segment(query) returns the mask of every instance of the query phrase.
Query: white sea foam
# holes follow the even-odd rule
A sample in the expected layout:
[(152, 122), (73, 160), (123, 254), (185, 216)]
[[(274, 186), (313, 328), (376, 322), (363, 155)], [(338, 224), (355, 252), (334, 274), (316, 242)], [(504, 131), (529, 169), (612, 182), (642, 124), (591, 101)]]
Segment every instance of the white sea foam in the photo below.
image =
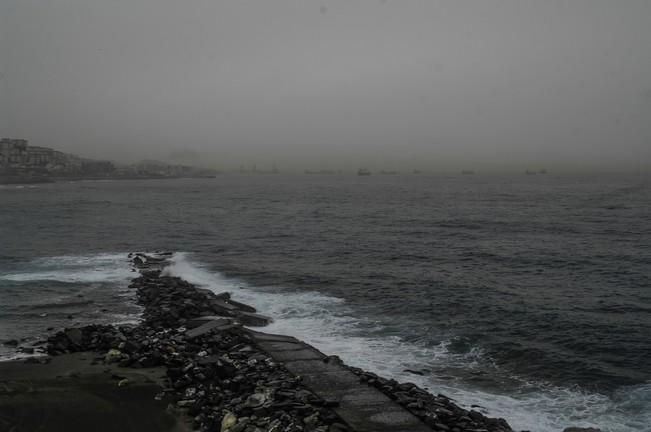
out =
[(82, 282), (88, 283), (117, 282), (127, 281), (134, 277), (126, 253), (118, 254), (101, 254), (85, 256), (60, 256), (37, 259), (30, 263), (31, 270), (0, 275), (0, 279), (19, 282), (45, 280), (71, 283)]
[(433, 364), (446, 364), (477, 368), (480, 355), (476, 350), (464, 355), (452, 354), (445, 343), (429, 348), (406, 342), (397, 336), (381, 337), (371, 336), (380, 324), (356, 315), (343, 300), (312, 291), (290, 292), (271, 287), (252, 287), (209, 270), (206, 266), (192, 260), (191, 254), (178, 253), (173, 256), (171, 266), (166, 269), (166, 273), (184, 278), (190, 282), (217, 292), (230, 291), (236, 299), (255, 306), (262, 313), (272, 316), (275, 320), (265, 331), (291, 335), (307, 341), (326, 353), (339, 355), (346, 363), (402, 381), (411, 381), (436, 393), (443, 393), (465, 406), (480, 405), (491, 416), (503, 417), (517, 430), (524, 429), (543, 432), (559, 432), (569, 426), (598, 427), (605, 432), (628, 432), (651, 431), (651, 384), (622, 389), (612, 397), (569, 388), (522, 382), (520, 390), (509, 394), (484, 391), (461, 384), (457, 385), (431, 376), (419, 376), (403, 372), (407, 368), (418, 368)]
[[(30, 358), (36, 358), (45, 357), (48, 355), (43, 352), (35, 352), (30, 354), (26, 353), (18, 352), (12, 350), (6, 349), (5, 350), (0, 350), (0, 362), (5, 362), (19, 360), (24, 360)], [(6, 350), (6, 354), (4, 351)]]
[[(137, 275), (132, 269), (127, 253), (104, 253), (84, 256), (58, 256), (35, 259), (23, 264), (16, 272), (0, 275), (0, 284), (4, 281), (17, 282), (17, 287), (9, 286), (9, 290), (16, 294), (5, 297), (8, 304), (1, 304), (0, 307), (19, 308), (24, 314), (19, 320), (8, 320), (1, 322), (5, 327), (0, 329), (0, 339), (13, 338), (24, 340), (24, 344), (28, 346), (34, 340), (42, 338), (42, 329), (48, 326), (58, 328), (72, 324), (77, 325), (93, 322), (119, 324), (137, 323), (140, 319), (141, 308), (135, 304), (135, 290), (126, 288), (130, 280)], [(26, 357), (31, 355), (17, 352), (13, 348), (0, 346), (0, 361)], [(64, 315), (73, 313), (76, 321), (70, 321)], [(41, 284), (32, 283), (39, 281), (45, 282)]]

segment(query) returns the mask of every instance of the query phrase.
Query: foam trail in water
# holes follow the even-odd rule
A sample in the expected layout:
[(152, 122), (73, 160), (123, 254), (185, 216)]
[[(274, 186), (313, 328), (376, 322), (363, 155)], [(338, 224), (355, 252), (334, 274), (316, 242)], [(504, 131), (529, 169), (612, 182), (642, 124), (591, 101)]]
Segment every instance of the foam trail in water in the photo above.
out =
[(464, 355), (453, 354), (446, 349), (446, 344), (427, 347), (406, 342), (397, 336), (381, 337), (371, 336), (380, 324), (355, 317), (353, 312), (343, 300), (314, 292), (289, 292), (270, 287), (250, 287), (236, 280), (226, 278), (196, 262), (186, 253), (176, 253), (165, 273), (183, 278), (192, 283), (219, 292), (230, 291), (235, 299), (253, 305), (262, 313), (274, 318), (274, 322), (263, 331), (291, 335), (310, 343), (327, 354), (338, 354), (346, 363), (402, 381), (411, 381), (436, 393), (444, 393), (466, 407), (474, 404), (483, 407), (488, 415), (506, 418), (514, 429), (547, 432), (560, 432), (567, 426), (600, 427), (603, 432), (630, 432), (649, 431), (648, 426), (651, 422), (651, 385), (622, 389), (620, 396), (610, 397), (578, 390), (523, 382), (520, 391), (512, 395), (493, 393), (451, 384), (431, 376), (419, 376), (405, 373), (403, 369), (424, 367), (434, 363), (478, 367), (477, 351)]
[(42, 280), (75, 283), (79, 282), (84, 283), (122, 282), (127, 281), (134, 277), (126, 253), (118, 254), (103, 254), (84, 256), (62, 256), (37, 259), (30, 263), (31, 270), (0, 275), (0, 279), (17, 282), (36, 281)]

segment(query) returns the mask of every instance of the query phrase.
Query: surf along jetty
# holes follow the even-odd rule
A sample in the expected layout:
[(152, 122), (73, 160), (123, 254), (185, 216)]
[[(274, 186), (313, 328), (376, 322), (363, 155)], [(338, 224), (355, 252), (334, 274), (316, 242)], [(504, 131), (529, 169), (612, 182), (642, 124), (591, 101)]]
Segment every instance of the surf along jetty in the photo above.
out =
[(62, 330), (47, 340), (48, 357), (30, 359), (29, 363), (9, 362), (0, 365), (0, 427), (18, 431), (48, 426), (44, 430), (100, 430), (259, 432), (265, 431), (364, 432), (411, 432), (432, 431), (504, 432), (512, 430), (505, 420), (490, 418), (477, 411), (463, 409), (443, 395), (433, 395), (411, 383), (402, 383), (345, 365), (337, 356), (328, 356), (294, 337), (264, 333), (251, 328), (263, 327), (273, 320), (248, 305), (238, 302), (227, 292), (219, 294), (198, 287), (180, 278), (165, 275), (172, 253), (145, 254), (137, 253), (128, 255), (139, 274), (128, 286), (137, 291), (137, 300), (143, 308), (141, 323), (134, 325), (92, 325)]

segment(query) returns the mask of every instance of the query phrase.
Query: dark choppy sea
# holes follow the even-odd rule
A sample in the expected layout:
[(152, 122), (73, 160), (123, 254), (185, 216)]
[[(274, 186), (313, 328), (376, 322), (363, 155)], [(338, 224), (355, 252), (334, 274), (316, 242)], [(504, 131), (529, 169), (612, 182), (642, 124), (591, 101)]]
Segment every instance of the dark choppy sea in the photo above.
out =
[[(139, 311), (127, 286), (132, 274), (125, 256), (128, 251), (175, 250), (173, 273), (218, 291), (226, 290), (277, 318), (270, 331), (297, 335), (352, 364), (447, 394), (465, 405), (478, 404), (492, 415), (505, 417), (515, 428), (557, 432), (568, 425), (599, 426), (605, 431), (651, 431), (651, 178), (647, 176), (352, 176), (249, 176), (225, 175), (211, 180), (88, 181), (26, 186), (0, 186), (0, 339), (42, 337), (48, 328), (92, 321), (121, 322), (137, 320)], [(0, 357), (15, 355), (8, 347), (0, 347)], [(420, 370), (423, 375), (410, 374), (403, 369)]]

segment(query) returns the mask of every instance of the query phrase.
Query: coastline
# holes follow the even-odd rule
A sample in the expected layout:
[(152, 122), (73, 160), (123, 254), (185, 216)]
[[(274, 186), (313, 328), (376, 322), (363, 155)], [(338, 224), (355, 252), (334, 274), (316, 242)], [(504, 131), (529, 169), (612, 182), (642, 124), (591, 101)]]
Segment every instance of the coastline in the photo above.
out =
[(215, 175), (197, 176), (153, 176), (81, 176), (59, 177), (42, 177), (0, 176), (0, 185), (17, 185), (40, 184), (44, 184), (61, 182), (82, 181), (86, 181), (109, 180), (113, 181), (120, 180), (171, 180), (189, 178), (202, 179), (213, 178), (217, 177)]
[[(443, 395), (434, 395), (410, 383), (400, 383), (344, 364), (335, 356), (327, 356), (311, 346), (294, 338), (255, 331), (247, 327), (262, 327), (272, 319), (259, 314), (254, 308), (232, 299), (228, 293), (217, 294), (197, 287), (179, 278), (166, 276), (164, 269), (169, 263), (169, 253), (155, 255), (135, 254), (129, 256), (140, 274), (128, 287), (137, 290), (138, 302), (144, 307), (141, 324), (133, 326), (88, 326), (63, 330), (48, 339), (47, 350), (51, 357), (8, 362), (0, 366), (1, 375), (11, 378), (0, 380), (0, 384), (16, 379), (21, 373), (5, 373), (8, 364), (17, 371), (42, 367), (47, 371), (51, 366), (39, 364), (52, 359), (51, 365), (65, 363), (79, 352), (92, 367), (118, 368), (138, 373), (152, 369), (166, 378), (153, 382), (164, 390), (157, 394), (151, 386), (148, 394), (140, 393), (146, 402), (159, 395), (185, 414), (194, 430), (241, 431), (275, 430), (352, 431), (459, 431), (463, 430), (501, 432), (512, 431), (506, 420), (488, 418), (478, 411), (465, 410)], [(0, 394), (0, 410), (6, 410), (8, 396)], [(112, 383), (114, 392), (121, 392), (120, 381)], [(35, 385), (39, 389), (49, 382), (36, 380)], [(69, 388), (76, 388), (68, 376)]]

